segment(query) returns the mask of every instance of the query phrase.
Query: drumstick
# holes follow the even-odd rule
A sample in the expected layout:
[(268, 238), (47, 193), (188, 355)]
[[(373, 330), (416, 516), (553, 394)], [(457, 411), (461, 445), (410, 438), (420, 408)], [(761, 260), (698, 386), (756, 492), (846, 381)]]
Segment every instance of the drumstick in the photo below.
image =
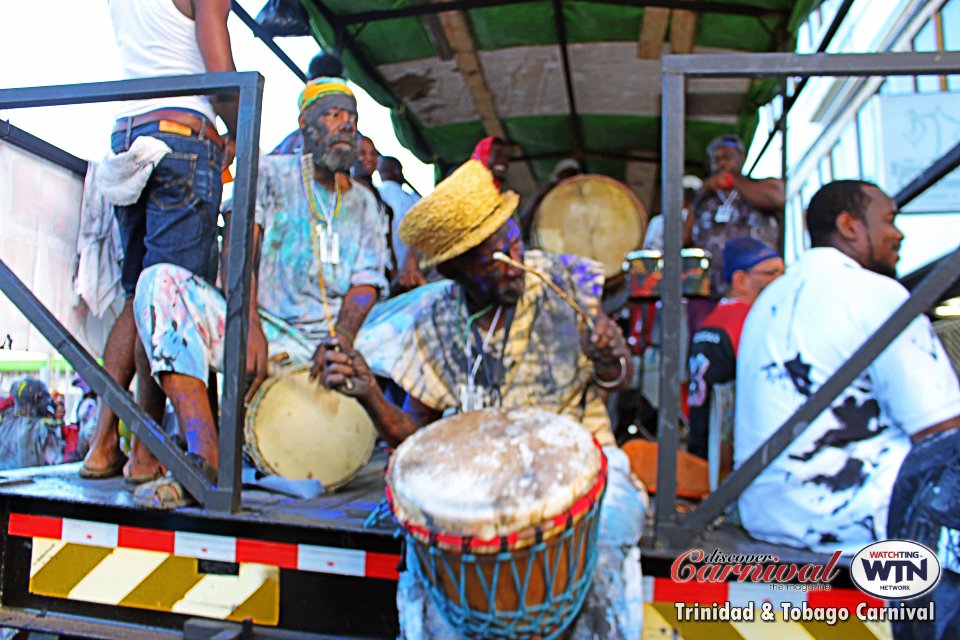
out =
[[(332, 338), (336, 338), (336, 326), (329, 307), (326, 292), (326, 287), (322, 269), (322, 261), (318, 265), (318, 280), (321, 296), (321, 301), (328, 327), (329, 333)], [(348, 377), (344, 381), (344, 388), (347, 390), (353, 390), (353, 383)], [(339, 344), (332, 349), (339, 351)]]
[(578, 303), (567, 294), (558, 286), (545, 274), (536, 269), (527, 266), (520, 262), (513, 259), (502, 252), (498, 251), (493, 254), (493, 259), (510, 265), (532, 274), (536, 276), (555, 292), (582, 317), (591, 332), (595, 329), (595, 323), (587, 314)]

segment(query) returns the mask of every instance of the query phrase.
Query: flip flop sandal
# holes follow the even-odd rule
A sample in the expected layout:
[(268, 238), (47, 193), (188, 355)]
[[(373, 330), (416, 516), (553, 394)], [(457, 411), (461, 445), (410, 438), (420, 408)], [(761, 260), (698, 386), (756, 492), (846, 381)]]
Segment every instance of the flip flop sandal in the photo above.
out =
[(84, 461), (79, 470), (79, 476), (84, 479), (105, 479), (115, 477), (121, 475), (127, 460), (126, 458), (122, 458), (106, 468), (92, 468), (87, 466)]
[(127, 464), (123, 468), (123, 476), (126, 483), (134, 485), (138, 485), (158, 479), (163, 477), (165, 473), (162, 466), (158, 466), (152, 473), (149, 472), (136, 475), (131, 475), (128, 471)]
[(169, 472), (164, 476), (155, 480), (139, 485), (135, 490), (133, 496), (134, 502), (137, 506), (165, 510), (170, 510), (193, 505), (197, 502)]
[[(197, 502), (173, 476), (171, 472), (167, 472), (164, 476), (140, 485), (134, 490), (133, 499), (136, 506), (165, 510), (170, 510), (193, 505)], [(212, 481), (215, 481), (216, 474), (210, 465), (197, 454), (187, 454), (188, 458)]]

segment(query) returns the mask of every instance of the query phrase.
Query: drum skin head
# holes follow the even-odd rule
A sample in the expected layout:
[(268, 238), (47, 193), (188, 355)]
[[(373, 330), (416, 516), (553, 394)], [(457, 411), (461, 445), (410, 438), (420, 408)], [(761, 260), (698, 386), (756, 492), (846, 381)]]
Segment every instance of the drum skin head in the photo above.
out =
[(620, 273), (624, 255), (642, 245), (647, 222), (647, 214), (641, 202), (625, 184), (605, 176), (588, 174), (571, 177), (561, 182), (544, 197), (532, 226), (533, 245), (548, 252), (574, 254), (590, 258), (604, 264), (606, 277), (610, 278)]
[(368, 414), (355, 399), (322, 387), (317, 382), (308, 380), (309, 367), (302, 366), (269, 378), (258, 390), (248, 410), (245, 431), (248, 452), (261, 472), (293, 479), (315, 478), (329, 491), (346, 483), (370, 458), (377, 433)]
[(601, 453), (588, 430), (570, 418), (538, 409), (487, 409), (453, 416), (436, 422), (420, 430), (401, 444), (392, 458), (387, 477), (393, 496), (398, 520), (457, 535), (491, 538), (528, 529), (564, 512), (594, 485), (601, 467)]

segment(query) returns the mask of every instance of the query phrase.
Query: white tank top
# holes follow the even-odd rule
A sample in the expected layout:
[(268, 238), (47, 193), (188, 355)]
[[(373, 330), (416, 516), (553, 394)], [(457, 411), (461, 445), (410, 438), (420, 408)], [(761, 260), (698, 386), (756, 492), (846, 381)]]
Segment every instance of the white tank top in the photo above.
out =
[[(182, 14), (170, 0), (109, 0), (109, 4), (117, 42), (126, 79), (170, 75), (183, 75), (204, 73), (206, 68), (197, 43), (195, 22)], [(162, 108), (187, 108), (204, 114), (212, 123), (216, 122), (215, 113), (209, 98), (205, 96), (160, 97), (148, 100), (127, 101), (117, 115), (118, 118), (136, 115)]]

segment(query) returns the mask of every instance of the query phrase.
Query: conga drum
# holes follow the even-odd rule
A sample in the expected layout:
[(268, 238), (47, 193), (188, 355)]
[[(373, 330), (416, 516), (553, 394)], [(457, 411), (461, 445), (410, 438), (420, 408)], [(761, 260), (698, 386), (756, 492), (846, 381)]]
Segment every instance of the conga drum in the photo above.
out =
[(625, 254), (640, 247), (644, 238), (648, 217), (645, 208), (633, 192), (623, 183), (605, 176), (587, 174), (570, 177), (556, 185), (543, 199), (531, 227), (531, 239), (533, 246), (554, 253), (570, 253), (590, 258), (605, 265), (607, 280), (617, 279), (621, 272), (621, 264)]
[(387, 496), (407, 541), (406, 567), (417, 575), (447, 621), (460, 633), (471, 638), (555, 638), (569, 626), (583, 605), (596, 565), (600, 505), (606, 483), (606, 462), (599, 445), (584, 427), (564, 416), (534, 409), (487, 409), (449, 417), (417, 432), (398, 447), (387, 470)]
[(245, 425), (245, 450), (260, 472), (292, 479), (317, 479), (328, 492), (347, 483), (370, 459), (376, 437), (376, 431), (368, 414), (355, 399), (321, 386), (315, 381), (309, 381), (309, 364), (284, 369), (267, 379), (258, 389), (247, 410)]
[[(662, 252), (658, 250), (642, 249), (625, 254), (622, 264), (622, 270), (626, 277), (628, 297), (636, 299), (659, 298), (664, 265), (664, 258)], [(681, 252), (681, 279), (682, 295), (689, 297), (709, 297), (711, 293), (711, 283), (709, 275), (711, 256), (709, 252), (698, 248), (683, 248)]]

